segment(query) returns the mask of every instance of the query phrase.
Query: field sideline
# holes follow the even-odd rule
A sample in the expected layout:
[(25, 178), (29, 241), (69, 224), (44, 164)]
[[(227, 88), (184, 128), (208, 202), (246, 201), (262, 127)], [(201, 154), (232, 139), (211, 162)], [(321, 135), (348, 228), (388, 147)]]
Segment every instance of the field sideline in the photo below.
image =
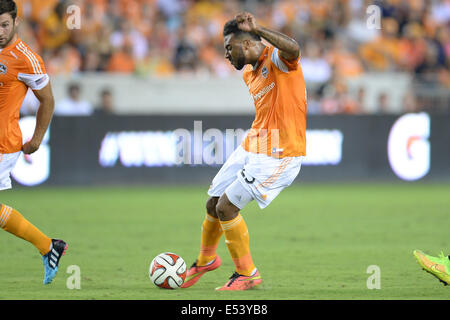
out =
[[(189, 267), (198, 254), (201, 224), (204, 218), (207, 187), (139, 187), (43, 188), (21, 189), (1, 192), (0, 201), (14, 207), (49, 236), (66, 240), (69, 245), (67, 255), (62, 259), (59, 274), (50, 286), (42, 286), (43, 270), (40, 256), (33, 246), (5, 232), (0, 232), (0, 299), (228, 299), (284, 299), (450, 299), (450, 287), (445, 287), (433, 277), (421, 270), (411, 254), (414, 249), (421, 249), (431, 254), (450, 253), (449, 235), (450, 185), (446, 184), (354, 184), (298, 184), (287, 189), (263, 212), (253, 202), (242, 212), (249, 228), (253, 259), (263, 278), (261, 288), (245, 292), (215, 292), (214, 288), (224, 284), (232, 273), (234, 267), (222, 238), (218, 251), (224, 261), (221, 268), (204, 276), (197, 285), (189, 289), (167, 290), (156, 288), (148, 279), (148, 267), (154, 256), (165, 251), (176, 252), (184, 258)], [(78, 265), (81, 271), (81, 290), (68, 290), (65, 281), (70, 275), (65, 271), (69, 265)], [(366, 281), (370, 275), (366, 272), (369, 265), (378, 265), (381, 271), (381, 290), (367, 290)]]

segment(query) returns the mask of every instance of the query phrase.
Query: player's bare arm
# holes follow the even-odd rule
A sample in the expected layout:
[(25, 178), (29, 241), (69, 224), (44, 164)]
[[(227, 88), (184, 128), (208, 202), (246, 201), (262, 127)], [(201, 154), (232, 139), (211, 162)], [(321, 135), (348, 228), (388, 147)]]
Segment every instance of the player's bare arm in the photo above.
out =
[(52, 119), (55, 104), (50, 82), (43, 89), (39, 90), (33, 90), (36, 97), (40, 102), (40, 106), (37, 112), (36, 121), (36, 125), (34, 133), (32, 139), (23, 145), (22, 149), (25, 154), (31, 154), (38, 150), (40, 145)]
[(243, 31), (254, 33), (258, 35), (266, 40), (275, 47), (278, 48), (281, 57), (289, 61), (292, 61), (298, 58), (300, 53), (300, 47), (298, 43), (293, 39), (282, 33), (260, 26), (256, 22), (256, 20), (252, 14), (245, 12), (237, 15), (235, 18), (238, 24), (238, 27)]

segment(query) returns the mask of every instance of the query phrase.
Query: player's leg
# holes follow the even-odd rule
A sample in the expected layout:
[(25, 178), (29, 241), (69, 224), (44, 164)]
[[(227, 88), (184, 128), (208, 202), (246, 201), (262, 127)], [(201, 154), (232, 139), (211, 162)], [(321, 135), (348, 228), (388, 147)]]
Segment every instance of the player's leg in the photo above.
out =
[[(27, 220), (16, 210), (4, 204), (0, 204), (0, 227), (4, 230), (33, 244), (39, 251), (43, 255), (49, 252), (51, 245), (51, 239), (45, 235)], [(5, 154), (1, 155), (0, 164), (0, 190), (11, 189), (11, 182), (10, 173), (13, 169), (19, 157), (20, 152), (12, 154)]]
[(224, 232), (226, 244), (235, 266), (235, 271), (228, 282), (224, 286), (216, 289), (219, 290), (246, 290), (254, 287), (262, 282), (261, 278), (253, 262), (250, 251), (249, 232), (245, 221), (240, 212), (253, 198), (251, 194), (243, 188), (240, 182), (237, 180), (231, 184), (220, 198), (216, 208), (217, 213)]
[(181, 287), (183, 288), (187, 288), (193, 285), (207, 272), (217, 269), (221, 264), (221, 260), (216, 252), (219, 241), (223, 233), (215, 208), (219, 197), (210, 197), (207, 202), (206, 205), (207, 212), (201, 228), (201, 237), (200, 252), (197, 258), (187, 272), (186, 278)]
[(445, 256), (442, 251), (438, 257), (431, 256), (426, 254), (419, 250), (414, 250), (413, 254), (421, 267), (426, 271), (434, 276), (441, 281), (445, 285), (450, 285), (450, 256)]
[(38, 250), (42, 256), (44, 268), (44, 284), (50, 283), (56, 275), (60, 258), (64, 255), (67, 248), (67, 244), (64, 241), (56, 239), (52, 239), (47, 236), (26, 219), (16, 210), (4, 204), (1, 204), (0, 209), (0, 227), (6, 231), (33, 244)]
[(240, 146), (233, 152), (219, 171), (214, 178), (208, 192), (209, 198), (206, 204), (207, 212), (202, 224), (201, 242), (200, 251), (197, 259), (188, 270), (185, 282), (181, 287), (186, 288), (195, 284), (204, 273), (217, 269), (221, 263), (220, 257), (216, 253), (217, 247), (223, 232), (220, 222), (217, 215), (216, 208), (219, 197), (223, 194), (225, 190), (236, 178), (236, 174), (245, 165), (248, 153)]
[[(44, 284), (49, 284), (56, 275), (60, 258), (68, 247), (64, 241), (56, 239), (52, 239), (47, 236), (26, 219), (15, 209), (5, 204), (0, 204), (0, 228), (8, 232), (33, 244), (38, 250), (42, 256), (44, 267)], [(4, 154), (0, 155), (0, 190), (11, 189), (11, 181), (10, 174), (20, 156), (21, 152), (10, 154)]]
[(216, 210), (224, 230), (227, 245), (236, 267), (236, 271), (225, 285), (217, 290), (242, 290), (249, 289), (261, 283), (261, 278), (253, 263), (250, 252), (248, 230), (244, 220), (239, 212), (252, 200), (256, 200), (261, 209), (267, 207), (285, 187), (289, 186), (298, 174), (300, 170), (302, 158), (297, 158), (277, 159), (263, 155), (253, 155), (249, 157), (249, 161), (239, 173), (236, 180), (225, 191), (225, 193), (219, 200)]
[[(256, 270), (251, 257), (249, 243), (249, 232), (245, 221), (239, 210), (245, 206), (239, 203), (239, 207), (233, 204), (229, 199), (227, 193), (224, 193), (220, 198), (216, 208), (225, 237), (225, 242), (232, 258), (236, 268), (236, 272), (242, 275), (249, 276), (253, 274)], [(247, 193), (246, 198), (251, 201), (251, 196), (246, 190), (241, 187), (239, 182), (237, 181), (228, 188), (227, 190), (231, 198), (233, 197), (232, 192), (238, 193), (241, 198), (243, 193)], [(240, 187), (239, 191), (235, 190)]]
[(204, 220), (202, 224), (201, 233), (201, 243), (200, 252), (196, 262), (197, 266), (205, 266), (212, 263), (216, 259), (217, 255), (216, 252), (218, 244), (223, 232), (220, 222), (215, 209), (219, 198), (217, 197), (210, 197), (207, 202), (206, 205), (207, 212)]
[(44, 234), (26, 219), (16, 210), (2, 203), (0, 210), (0, 227), (4, 230), (12, 234), (29, 242), (35, 246), (39, 251), (43, 255), (47, 254), (51, 248), (51, 239)]

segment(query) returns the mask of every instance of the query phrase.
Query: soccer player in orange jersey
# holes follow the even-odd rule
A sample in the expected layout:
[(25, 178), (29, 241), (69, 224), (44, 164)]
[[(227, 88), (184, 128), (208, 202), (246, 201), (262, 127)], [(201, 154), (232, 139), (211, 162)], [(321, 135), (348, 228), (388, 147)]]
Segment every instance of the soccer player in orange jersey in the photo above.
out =
[[(10, 174), (21, 153), (31, 154), (38, 150), (52, 118), (54, 107), (54, 100), (50, 83), (42, 59), (18, 38), (17, 31), (18, 24), (17, 13), (17, 6), (13, 0), (0, 0), (0, 190), (11, 189), (11, 183)], [(33, 244), (39, 251), (42, 256), (44, 267), (44, 284), (50, 283), (57, 273), (59, 261), (67, 248), (67, 244), (61, 240), (49, 238), (23, 217), (19, 212), (5, 204), (0, 204), (0, 227), (4, 230)], [(23, 144), (21, 131), (19, 125), (19, 111), (28, 89), (32, 89), (35, 95), (40, 102), (40, 106), (37, 112), (35, 131), (30, 141)]]
[[(200, 255), (188, 271), (186, 280), (182, 287), (187, 288), (196, 283), (202, 275), (219, 267), (222, 259), (216, 254), (216, 249), (222, 234), (236, 268), (228, 282), (216, 290), (246, 290), (259, 285), (262, 281), (260, 274), (253, 262), (250, 254), (248, 229), (240, 212), (251, 200), (256, 200), (260, 208), (264, 208), (286, 187), (290, 185), (299, 173), (303, 157), (306, 155), (306, 117), (307, 101), (305, 84), (300, 64), (300, 50), (297, 42), (284, 34), (259, 26), (253, 16), (248, 13), (241, 13), (225, 24), (223, 32), (224, 40), (225, 56), (237, 70), (244, 68), (243, 78), (253, 99), (256, 110), (256, 116), (249, 133), (242, 144), (230, 156), (215, 177), (208, 192), (210, 197), (206, 203), (207, 213), (202, 226)], [(265, 39), (270, 45), (266, 47), (261, 38)]]

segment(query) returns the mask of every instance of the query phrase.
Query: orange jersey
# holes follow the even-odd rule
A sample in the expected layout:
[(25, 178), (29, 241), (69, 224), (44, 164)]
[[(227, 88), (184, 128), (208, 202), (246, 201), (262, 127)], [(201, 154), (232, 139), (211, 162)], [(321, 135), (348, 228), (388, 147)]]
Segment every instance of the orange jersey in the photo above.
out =
[(21, 105), (29, 87), (33, 90), (40, 90), (48, 84), (49, 78), (45, 70), (44, 64), (40, 56), (36, 54), (26, 45), (19, 39), (12, 44), (0, 50), (0, 153), (5, 154), (19, 152), (22, 148), (22, 134), (19, 125), (19, 113)]
[(253, 99), (256, 110), (256, 116), (249, 133), (242, 144), (245, 150), (254, 153), (264, 153), (270, 156), (278, 158), (302, 156), (306, 155), (306, 122), (307, 102), (305, 82), (299, 61), (300, 57), (293, 61), (287, 61), (280, 56), (278, 49), (271, 47), (266, 47), (260, 57), (255, 67), (248, 64), (244, 70), (243, 78)]

